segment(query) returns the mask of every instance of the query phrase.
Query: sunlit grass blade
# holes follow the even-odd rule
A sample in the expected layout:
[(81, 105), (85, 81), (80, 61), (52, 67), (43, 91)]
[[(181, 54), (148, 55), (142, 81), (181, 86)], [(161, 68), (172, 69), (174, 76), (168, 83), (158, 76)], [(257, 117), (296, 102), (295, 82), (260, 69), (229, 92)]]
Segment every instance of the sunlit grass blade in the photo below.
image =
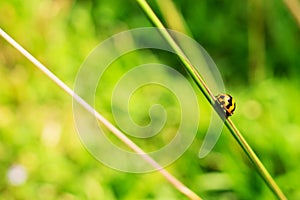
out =
[(84, 108), (92, 115), (96, 118), (117, 137), (125, 144), (135, 152), (140, 155), (142, 159), (143, 159), (160, 172), (169, 182), (171, 184), (179, 191), (189, 198), (193, 200), (201, 200), (201, 198), (166, 170), (143, 150), (112, 124), (98, 112), (84, 100), (79, 96), (68, 86), (53, 73), (45, 66), (19, 44), (5, 32), (0, 28), (0, 35), (11, 45), (18, 51), (23, 55), (35, 66), (42, 72), (51, 80), (64, 91), (68, 94), (80, 105)]
[(283, 1), (291, 13), (293, 17), (294, 17), (298, 24), (299, 29), (300, 27), (300, 4), (298, 0), (283, 0)]

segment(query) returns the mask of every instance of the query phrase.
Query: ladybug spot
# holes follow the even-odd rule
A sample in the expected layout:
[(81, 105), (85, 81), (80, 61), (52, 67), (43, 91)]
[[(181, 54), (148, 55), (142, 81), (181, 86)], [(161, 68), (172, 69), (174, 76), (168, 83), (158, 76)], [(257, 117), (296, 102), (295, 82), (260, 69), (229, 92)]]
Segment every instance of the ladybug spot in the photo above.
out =
[(228, 101), (228, 105), (226, 107), (228, 110), (232, 105), (233, 107), (232, 100), (232, 99), (229, 99)]

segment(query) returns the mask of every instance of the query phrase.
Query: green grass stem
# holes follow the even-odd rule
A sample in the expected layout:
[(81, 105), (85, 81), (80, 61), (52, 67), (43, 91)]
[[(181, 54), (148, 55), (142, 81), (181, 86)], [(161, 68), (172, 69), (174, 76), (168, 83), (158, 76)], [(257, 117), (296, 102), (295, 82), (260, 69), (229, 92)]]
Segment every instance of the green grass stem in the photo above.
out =
[[(165, 39), (178, 54), (180, 59), (198, 86), (201, 91), (207, 99), (212, 106), (216, 109), (214, 105), (216, 99), (197, 70), (192, 65), (180, 48), (168, 32), (165, 27), (156, 15), (148, 3), (144, 0), (136, 0), (142, 9), (146, 14), (154, 25), (159, 28), (161, 33)], [(266, 183), (271, 190), (278, 198), (282, 200), (286, 200), (287, 198), (276, 183), (270, 174), (259, 159), (245, 139), (230, 119), (226, 119), (225, 124), (233, 136), (246, 154), (255, 167), (257, 171)], [(218, 112), (217, 112), (222, 119), (223, 116)]]

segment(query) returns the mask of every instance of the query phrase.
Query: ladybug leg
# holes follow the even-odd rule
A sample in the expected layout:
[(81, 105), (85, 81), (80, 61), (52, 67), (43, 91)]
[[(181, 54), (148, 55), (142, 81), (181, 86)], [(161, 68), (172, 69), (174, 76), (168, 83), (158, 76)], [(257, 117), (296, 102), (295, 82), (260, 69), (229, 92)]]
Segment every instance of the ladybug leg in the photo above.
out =
[(216, 101), (214, 105), (216, 111), (222, 118), (227, 119), (229, 115), (228, 114), (228, 113), (224, 107), (223, 106), (224, 102), (220, 103), (219, 101)]

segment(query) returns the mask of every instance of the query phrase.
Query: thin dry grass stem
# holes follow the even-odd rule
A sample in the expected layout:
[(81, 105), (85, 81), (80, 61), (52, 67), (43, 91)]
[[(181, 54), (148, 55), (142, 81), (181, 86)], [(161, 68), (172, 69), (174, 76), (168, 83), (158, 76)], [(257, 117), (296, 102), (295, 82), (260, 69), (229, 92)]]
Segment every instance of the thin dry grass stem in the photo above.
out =
[(23, 55), (35, 66), (41, 71), (57, 85), (73, 98), (74, 100), (82, 106), (89, 112), (93, 115), (106, 127), (117, 137), (123, 142), (130, 148), (139, 155), (152, 166), (156, 169), (179, 191), (185, 195), (189, 198), (193, 200), (201, 200), (201, 198), (172, 175), (167, 171), (158, 163), (144, 151), (132, 141), (123, 133), (118, 129), (114, 126), (99, 113), (91, 106), (79, 96), (69, 87), (54, 74), (45, 66), (34, 57), (5, 32), (0, 28), (0, 35), (11, 45), (18, 51)]
[(266, 71), (265, 68), (266, 53), (265, 50), (265, 40), (264, 19), (265, 15), (264, 8), (264, 2), (260, 0), (248, 0), (248, 46), (249, 64), (248, 75), (250, 82), (255, 83), (259, 82), (265, 78)]
[[(167, 26), (171, 29), (176, 30), (180, 32), (184, 33), (191, 36), (192, 34), (187, 25), (182, 15), (178, 10), (176, 7), (176, 6), (172, 0), (166, 0), (160, 1), (162, 0), (156, 0), (156, 2), (162, 15), (166, 22)], [(168, 10), (168, 12), (164, 12), (164, 10)]]
[(298, 0), (283, 0), (283, 1), (285, 4), (287, 8), (288, 8), (292, 15), (294, 17), (298, 24), (298, 25), (300, 29), (300, 4)]
[[(162, 23), (149, 5), (145, 0), (136, 0), (155, 26), (159, 28), (163, 36), (169, 43), (177, 53), (184, 65), (203, 93), (212, 106), (216, 109), (214, 105), (215, 100), (216, 100), (214, 96), (199, 73), (196, 69), (189, 61), (184, 54), (180, 48), (168, 32)], [(246, 154), (255, 167), (258, 172), (274, 194), (281, 200), (286, 200), (286, 197), (274, 180), (262, 163), (242, 135), (231, 120), (227, 119), (225, 123), (227, 127), (230, 131), (233, 136), (239, 144)], [(220, 117), (223, 119), (223, 116), (216, 110)]]

